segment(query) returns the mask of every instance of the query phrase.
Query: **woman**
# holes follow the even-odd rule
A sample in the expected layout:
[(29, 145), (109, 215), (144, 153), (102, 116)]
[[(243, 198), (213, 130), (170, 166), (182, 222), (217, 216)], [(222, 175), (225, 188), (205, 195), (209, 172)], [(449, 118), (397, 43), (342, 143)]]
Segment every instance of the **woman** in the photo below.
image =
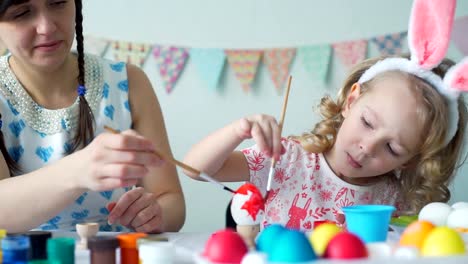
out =
[[(120, 231), (125, 227), (140, 232), (178, 231), (182, 226), (185, 218), (185, 204), (175, 166), (164, 162), (153, 153), (154, 149), (170, 154), (170, 149), (162, 115), (157, 98), (146, 75), (136, 66), (113, 62), (83, 53), (82, 18), (82, 1), (33, 0), (0, 0), (0, 38), (11, 53), (0, 58), (0, 104), (2, 140), (1, 148), (3, 157), (0, 161), (0, 227), (12, 232), (22, 232), (33, 228), (46, 229), (73, 230), (76, 223), (93, 221), (100, 223), (101, 230)], [(124, 132), (118, 134), (104, 133), (104, 125)], [(75, 33), (77, 42), (77, 55), (70, 52)], [(141, 187), (131, 189), (134, 184)]]

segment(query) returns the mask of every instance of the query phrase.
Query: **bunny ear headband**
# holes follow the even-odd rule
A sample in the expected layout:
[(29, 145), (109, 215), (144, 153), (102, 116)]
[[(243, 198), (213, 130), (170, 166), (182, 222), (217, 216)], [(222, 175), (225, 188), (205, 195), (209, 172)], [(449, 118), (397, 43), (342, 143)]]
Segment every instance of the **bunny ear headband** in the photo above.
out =
[(461, 92), (468, 92), (468, 57), (449, 69), (443, 80), (437, 75), (430, 70), (437, 67), (444, 58), (448, 49), (455, 11), (456, 0), (414, 0), (410, 20), (408, 34), (408, 42), (411, 55), (411, 59), (401, 58), (388, 58), (378, 62), (369, 68), (360, 78), (358, 83), (362, 84), (372, 79), (377, 75), (386, 71), (397, 70), (409, 73), (423, 79), (432, 85), (446, 99), (449, 109), (448, 128), (445, 140), (446, 146), (454, 136), (457, 130), (458, 119), (458, 115), (457, 99)]

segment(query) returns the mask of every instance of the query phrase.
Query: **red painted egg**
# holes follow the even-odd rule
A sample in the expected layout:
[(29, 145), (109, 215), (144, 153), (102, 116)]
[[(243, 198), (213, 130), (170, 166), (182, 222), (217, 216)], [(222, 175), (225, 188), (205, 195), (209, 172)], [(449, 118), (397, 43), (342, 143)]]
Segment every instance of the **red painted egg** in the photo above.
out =
[(205, 246), (204, 252), (202, 253), (203, 257), (212, 262), (223, 263), (241, 263), (243, 256), (248, 253), (248, 249), (245, 243), (239, 234), (229, 229), (221, 230), (214, 233), (211, 236), (208, 240)]
[(338, 259), (347, 259), (366, 258), (368, 255), (368, 253), (365, 245), (361, 239), (355, 235), (349, 232), (341, 232), (336, 235), (331, 239), (326, 248), (324, 255), (325, 258)]

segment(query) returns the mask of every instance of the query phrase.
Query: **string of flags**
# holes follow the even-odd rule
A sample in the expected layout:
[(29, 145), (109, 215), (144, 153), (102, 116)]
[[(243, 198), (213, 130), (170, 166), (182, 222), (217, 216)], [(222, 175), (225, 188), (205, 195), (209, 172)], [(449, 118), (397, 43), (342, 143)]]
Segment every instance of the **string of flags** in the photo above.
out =
[[(171, 94), (184, 68), (189, 57), (195, 66), (199, 75), (210, 89), (216, 89), (226, 63), (232, 68), (242, 88), (246, 93), (250, 90), (258, 68), (262, 62), (267, 68), (272, 81), (277, 91), (281, 93), (285, 82), (294, 61), (300, 61), (310, 77), (325, 84), (329, 68), (330, 60), (333, 53), (345, 67), (350, 68), (367, 57), (368, 43), (374, 44), (382, 55), (397, 55), (402, 53), (402, 47), (406, 37), (406, 32), (399, 32), (369, 38), (328, 44), (305, 46), (293, 48), (245, 50), (210, 48), (192, 48), (143, 43), (137, 43), (125, 41), (117, 41), (91, 36), (85, 36), (84, 48), (86, 52), (102, 56), (110, 52), (115, 60), (124, 61), (143, 67), (149, 56), (153, 55), (166, 92)], [(468, 16), (456, 19), (452, 35), (452, 41), (464, 56), (468, 56)], [(0, 42), (0, 55), (6, 54), (7, 50)]]

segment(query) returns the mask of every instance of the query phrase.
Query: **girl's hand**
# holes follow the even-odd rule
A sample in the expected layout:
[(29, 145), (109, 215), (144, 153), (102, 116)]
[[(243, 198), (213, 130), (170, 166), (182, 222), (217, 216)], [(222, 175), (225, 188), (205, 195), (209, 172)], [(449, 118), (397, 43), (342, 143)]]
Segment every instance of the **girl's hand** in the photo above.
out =
[(155, 154), (152, 142), (146, 139), (131, 129), (118, 134), (104, 133), (99, 135), (86, 147), (76, 153), (76, 163), (79, 164), (77, 169), (80, 173), (80, 177), (76, 180), (79, 187), (96, 191), (100, 191), (136, 185), (140, 179), (148, 175), (150, 166), (157, 166), (163, 163), (161, 158)]
[(107, 207), (110, 212), (108, 218), (108, 222), (111, 224), (118, 223), (137, 232), (152, 233), (164, 232), (163, 227), (162, 209), (157, 201), (157, 197), (153, 193), (147, 192), (141, 187), (131, 190), (126, 193), (115, 203), (110, 203)]
[(256, 115), (240, 119), (237, 123), (235, 127), (236, 133), (242, 140), (250, 138), (254, 139), (260, 150), (270, 157), (274, 157), (275, 159), (279, 159), (281, 152), (282, 145), (281, 144), (281, 139), (280, 128), (275, 118), (271, 116), (260, 114), (262, 115)]

